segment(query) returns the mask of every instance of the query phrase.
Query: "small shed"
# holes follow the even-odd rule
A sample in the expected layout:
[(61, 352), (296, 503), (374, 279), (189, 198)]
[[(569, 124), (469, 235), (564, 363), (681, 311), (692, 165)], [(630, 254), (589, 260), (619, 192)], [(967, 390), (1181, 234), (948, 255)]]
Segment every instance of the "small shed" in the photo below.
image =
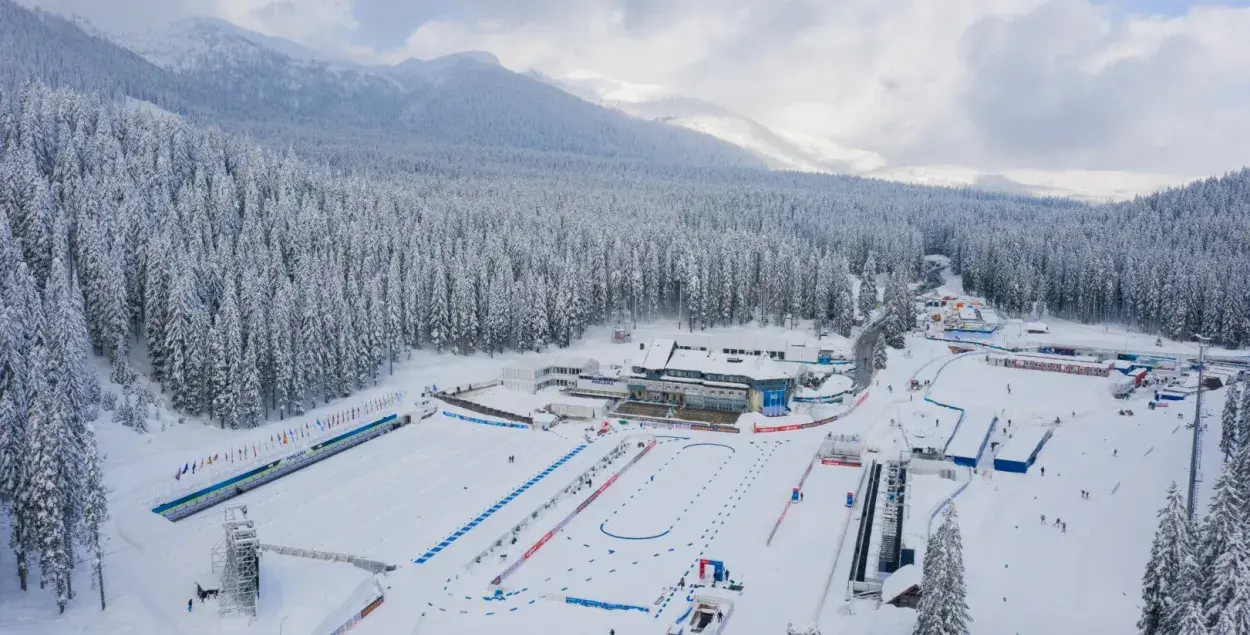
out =
[(882, 602), (904, 608), (914, 608), (918, 605), (922, 592), (921, 586), (922, 574), (921, 568), (914, 564), (907, 564), (896, 570), (885, 579), (882, 584), (881, 595)]
[(1048, 325), (1040, 322), (1028, 322), (1025, 327), (1028, 333), (1037, 334), (1044, 334), (1049, 332)]
[(546, 430), (555, 425), (558, 419), (557, 415), (548, 412), (534, 411), (531, 415), (534, 427), (539, 429)]

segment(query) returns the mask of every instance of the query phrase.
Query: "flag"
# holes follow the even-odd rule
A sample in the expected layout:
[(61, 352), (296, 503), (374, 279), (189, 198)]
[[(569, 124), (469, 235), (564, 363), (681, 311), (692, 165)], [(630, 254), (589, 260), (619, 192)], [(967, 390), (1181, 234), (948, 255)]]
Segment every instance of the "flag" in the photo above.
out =
[(175, 474), (175, 479), (180, 481), (180, 477), (182, 473), (180, 469), (176, 469)]
[(184, 463), (184, 467), (182, 471), (183, 474), (187, 473), (188, 469), (190, 469), (190, 464), (186, 463)]
[(219, 460), (219, 454), (215, 454), (213, 457), (214, 462)]

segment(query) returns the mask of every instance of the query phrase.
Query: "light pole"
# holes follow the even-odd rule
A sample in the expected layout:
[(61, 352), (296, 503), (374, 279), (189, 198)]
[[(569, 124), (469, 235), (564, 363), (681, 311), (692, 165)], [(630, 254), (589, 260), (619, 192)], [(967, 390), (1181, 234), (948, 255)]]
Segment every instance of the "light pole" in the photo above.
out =
[(279, 635), (281, 635), (283, 631), (284, 625), (286, 620), (289, 619), (289, 615), (285, 616), (284, 616), (280, 622), (280, 626)]
[(1195, 403), (1194, 428), (1191, 451), (1191, 460), (1186, 507), (1187, 517), (1191, 522), (1194, 518), (1197, 486), (1201, 479), (1199, 471), (1203, 422), (1202, 421), (1202, 398), (1205, 362), (1205, 354), (1210, 342), (1210, 338), (1202, 336), (1197, 336), (1199, 343), (1198, 372), (1198, 384)]

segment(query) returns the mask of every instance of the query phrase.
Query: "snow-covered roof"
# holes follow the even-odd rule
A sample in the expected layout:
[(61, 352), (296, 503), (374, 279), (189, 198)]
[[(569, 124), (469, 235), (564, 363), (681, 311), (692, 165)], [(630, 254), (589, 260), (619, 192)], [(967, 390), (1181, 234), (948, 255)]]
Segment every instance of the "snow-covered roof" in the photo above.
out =
[(1048, 327), (1045, 323), (1037, 322), (1028, 322), (1026, 325), (1026, 330), (1031, 331), (1048, 332)]
[(745, 376), (755, 380), (784, 379), (795, 376), (802, 368), (798, 365), (779, 362), (763, 356), (744, 355), (740, 356), (694, 350), (674, 350), (665, 367), (669, 370), (675, 370), (732, 376), (736, 375)]
[(965, 306), (958, 309), (958, 314), (961, 320), (979, 320), (976, 308), (969, 306)]
[(552, 366), (570, 367), (582, 369), (589, 364), (596, 361), (592, 358), (581, 356), (571, 356), (554, 359), (550, 364)]
[(1037, 447), (1042, 444), (1052, 430), (1042, 426), (1022, 426), (1015, 431), (1012, 438), (999, 451), (995, 458), (1007, 461), (1020, 462), (1026, 462)]
[(882, 603), (889, 603), (897, 598), (913, 587), (920, 587), (922, 580), (922, 572), (920, 567), (912, 563), (901, 567), (888, 576), (882, 583), (881, 594)]
[(986, 324), (995, 325), (1001, 324), (1002, 321), (994, 309), (983, 308), (980, 310), (981, 318)]
[(636, 365), (648, 370), (657, 371), (664, 369), (667, 365), (676, 344), (674, 340), (665, 338), (654, 339), (642, 352)]
[(946, 456), (965, 458), (977, 458), (984, 444), (994, 419), (982, 417), (965, 417), (946, 447)]
[(1049, 363), (1104, 368), (1109, 367), (1109, 362), (1101, 361), (1094, 357), (1086, 356), (1078, 356), (1058, 355), (1039, 353), (994, 353), (989, 356), (997, 358), (1002, 358)]
[(515, 368), (531, 370), (537, 370), (549, 367), (551, 364), (537, 357), (522, 357), (506, 364), (506, 368)]
[(794, 331), (782, 334), (767, 334), (740, 332), (720, 333), (716, 334), (694, 333), (678, 335), (674, 338), (677, 346), (722, 353), (726, 350), (738, 350), (749, 351), (752, 355), (756, 350), (765, 355), (769, 352), (786, 352), (789, 360), (792, 354), (802, 354), (810, 348), (812, 361), (816, 360), (815, 354), (822, 348), (822, 343), (805, 332)]

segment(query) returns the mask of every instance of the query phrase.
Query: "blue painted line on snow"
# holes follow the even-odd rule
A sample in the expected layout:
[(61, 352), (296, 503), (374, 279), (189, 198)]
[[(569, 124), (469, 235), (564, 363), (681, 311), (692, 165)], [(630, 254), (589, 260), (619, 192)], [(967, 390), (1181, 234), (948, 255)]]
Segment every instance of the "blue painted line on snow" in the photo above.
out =
[(586, 448), (587, 444), (580, 444), (542, 472), (537, 476), (525, 482), (514, 490), (507, 496), (454, 532), (441, 542), (421, 556), (413, 560), (414, 563), (423, 564), (446, 547), (475, 527), (488, 517), (492, 515), (550, 473)]

